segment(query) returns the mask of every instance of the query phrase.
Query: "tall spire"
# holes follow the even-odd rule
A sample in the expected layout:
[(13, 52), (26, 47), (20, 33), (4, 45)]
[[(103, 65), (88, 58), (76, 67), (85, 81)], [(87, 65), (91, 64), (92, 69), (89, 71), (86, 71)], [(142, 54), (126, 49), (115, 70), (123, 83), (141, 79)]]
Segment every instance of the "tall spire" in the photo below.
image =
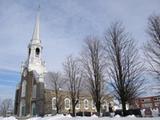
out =
[(29, 71), (35, 71), (39, 74), (42, 74), (46, 72), (45, 64), (43, 60), (42, 59), (42, 50), (43, 48), (41, 44), (40, 35), (40, 27), (39, 16), (40, 18), (39, 13), (39, 9), (41, 8), (38, 8), (38, 12), (37, 14), (35, 27), (34, 29), (32, 38), (28, 46), (28, 57), (26, 63), (25, 61), (25, 66), (27, 67)]
[(36, 18), (36, 22), (35, 27), (33, 33), (32, 40), (32, 44), (35, 43), (33, 44), (37, 43), (40, 43), (40, 19), (39, 21), (40, 17), (40, 7), (39, 5), (38, 12)]

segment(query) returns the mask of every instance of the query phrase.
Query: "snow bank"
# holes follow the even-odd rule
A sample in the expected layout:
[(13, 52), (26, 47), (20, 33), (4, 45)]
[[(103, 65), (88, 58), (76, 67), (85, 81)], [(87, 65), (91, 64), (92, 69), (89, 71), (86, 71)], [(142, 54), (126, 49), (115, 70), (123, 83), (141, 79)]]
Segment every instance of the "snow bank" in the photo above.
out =
[[(114, 117), (113, 118), (109, 117), (101, 117), (99, 118), (95, 115), (94, 115), (90, 117), (72, 117), (68, 115), (67, 116), (61, 115), (57, 115), (53, 116), (49, 116), (41, 118), (42, 117), (34, 117), (27, 120), (160, 120), (160, 117), (156, 117), (146, 118), (148, 117), (140, 118), (136, 117), (133, 115), (132, 115), (125, 117), (121, 117), (118, 115), (117, 115)], [(8, 117), (4, 118), (0, 117), (0, 120), (18, 120), (14, 117)]]
[(94, 118), (98, 118), (98, 116), (94, 114), (90, 117)]
[(27, 119), (28, 120), (40, 120), (42, 118), (40, 117), (34, 117)]
[(14, 117), (13, 116), (9, 117), (4, 117), (6, 118), (0, 117), (0, 120), (18, 120)]
[(139, 110), (141, 111), (141, 114), (144, 118), (145, 114), (145, 109), (141, 109), (143, 110)]
[(117, 114), (118, 115), (115, 115), (116, 118), (120, 118), (121, 116)]
[[(72, 116), (68, 115), (64, 116), (63, 114), (58, 114), (54, 116), (49, 116), (38, 119), (36, 120), (63, 120), (67, 118), (70, 118)], [(31, 120), (32, 120), (32, 119), (31, 118)]]
[(153, 118), (154, 117), (158, 117), (159, 113), (158, 107), (157, 109), (151, 109), (152, 113)]
[(130, 117), (134, 118), (136, 116), (134, 115), (129, 115), (126, 117)]
[(65, 116), (70, 118), (73, 117), (69, 114), (70, 115), (67, 115)]

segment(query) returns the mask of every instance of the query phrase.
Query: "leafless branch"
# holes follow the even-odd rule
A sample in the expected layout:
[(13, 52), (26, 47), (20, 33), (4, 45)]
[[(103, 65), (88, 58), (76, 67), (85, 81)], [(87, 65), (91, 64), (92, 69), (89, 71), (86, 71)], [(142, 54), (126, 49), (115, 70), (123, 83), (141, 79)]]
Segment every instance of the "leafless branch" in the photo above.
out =
[(149, 17), (148, 22), (148, 27), (147, 32), (149, 36), (149, 39), (145, 45), (144, 49), (144, 53), (146, 57), (146, 61), (148, 62), (149, 66), (149, 70), (155, 77), (159, 82), (160, 84), (160, 16), (156, 15), (153, 15)]
[(83, 70), (85, 75), (86, 82), (87, 80), (88, 89), (92, 97), (96, 107), (98, 113), (100, 113), (101, 105), (103, 100), (105, 87), (106, 87), (105, 78), (105, 68), (106, 66), (104, 57), (103, 48), (102, 44), (101, 43), (97, 38), (93, 37), (87, 37), (85, 43), (85, 47), (83, 51), (82, 52), (81, 57), (81, 61), (83, 66)]
[(76, 105), (79, 101), (79, 97), (81, 88), (82, 74), (82, 73), (79, 66), (78, 61), (71, 56), (67, 57), (67, 58), (63, 65), (64, 65), (64, 67), (65, 77), (68, 84), (68, 88), (70, 95), (72, 106), (72, 112), (73, 114), (71, 115), (75, 116), (75, 107)]
[(52, 87), (53, 91), (54, 89), (56, 99), (56, 103), (55, 104), (57, 113), (59, 113), (62, 107), (63, 103), (62, 97), (62, 93), (61, 90), (64, 84), (64, 79), (63, 81), (62, 76), (60, 72), (51, 72), (49, 73), (50, 79), (50, 83)]
[(107, 31), (105, 37), (105, 50), (107, 54), (106, 59), (107, 57), (108, 63), (108, 73), (111, 81), (111, 85), (113, 88), (115, 92), (114, 91), (116, 97), (122, 104), (123, 112), (125, 116), (126, 107), (126, 103), (128, 103), (130, 102), (140, 94), (142, 84), (143, 84), (142, 74), (143, 72), (143, 67), (140, 61), (139, 62), (138, 50), (136, 49), (136, 45), (133, 39), (131, 39), (128, 33), (126, 33), (124, 28), (121, 24), (120, 22), (116, 22), (111, 25), (111, 26)]

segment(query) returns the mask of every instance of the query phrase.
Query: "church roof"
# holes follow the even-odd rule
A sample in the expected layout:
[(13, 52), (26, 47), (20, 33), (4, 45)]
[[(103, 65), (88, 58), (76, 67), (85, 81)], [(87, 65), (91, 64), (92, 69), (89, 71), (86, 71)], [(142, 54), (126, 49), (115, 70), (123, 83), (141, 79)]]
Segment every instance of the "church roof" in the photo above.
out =
[[(44, 73), (43, 79), (45, 80), (43, 80), (45, 89), (47, 89), (52, 90), (53, 88), (51, 81), (51, 79), (49, 73), (50, 72)], [(40, 80), (41, 75), (39, 74), (34, 70), (33, 72), (35, 80), (38, 82), (42, 82)]]

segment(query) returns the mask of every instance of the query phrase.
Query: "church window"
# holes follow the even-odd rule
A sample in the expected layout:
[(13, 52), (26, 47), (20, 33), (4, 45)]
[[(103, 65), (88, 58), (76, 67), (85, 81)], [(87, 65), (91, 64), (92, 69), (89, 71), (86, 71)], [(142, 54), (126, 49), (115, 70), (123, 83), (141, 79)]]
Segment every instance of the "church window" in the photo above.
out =
[(36, 104), (34, 102), (32, 105), (32, 115), (35, 116), (36, 114)]
[(38, 48), (36, 48), (36, 56), (38, 56), (40, 52), (40, 49)]
[(56, 110), (56, 97), (53, 97), (52, 100), (52, 110)]
[(27, 84), (25, 79), (22, 83), (22, 86), (21, 97), (25, 97), (26, 91), (26, 84)]
[(106, 102), (106, 111), (109, 111), (109, 105), (107, 101)]
[(33, 87), (32, 93), (32, 97), (35, 98), (36, 98), (36, 92), (37, 86), (35, 84)]
[(92, 109), (95, 109), (95, 104), (93, 100), (92, 101)]
[(76, 105), (76, 109), (80, 109), (80, 100)]
[(67, 98), (65, 100), (65, 109), (68, 110), (70, 109), (70, 100), (71, 99)]
[(106, 101), (103, 101), (102, 108), (106, 111), (108, 111), (108, 105)]
[(20, 103), (20, 116), (25, 116), (25, 111), (26, 113), (25, 108), (26, 110), (25, 105), (25, 100), (22, 99)]
[(84, 101), (84, 109), (88, 109), (89, 106), (88, 105), (89, 102), (86, 98)]

